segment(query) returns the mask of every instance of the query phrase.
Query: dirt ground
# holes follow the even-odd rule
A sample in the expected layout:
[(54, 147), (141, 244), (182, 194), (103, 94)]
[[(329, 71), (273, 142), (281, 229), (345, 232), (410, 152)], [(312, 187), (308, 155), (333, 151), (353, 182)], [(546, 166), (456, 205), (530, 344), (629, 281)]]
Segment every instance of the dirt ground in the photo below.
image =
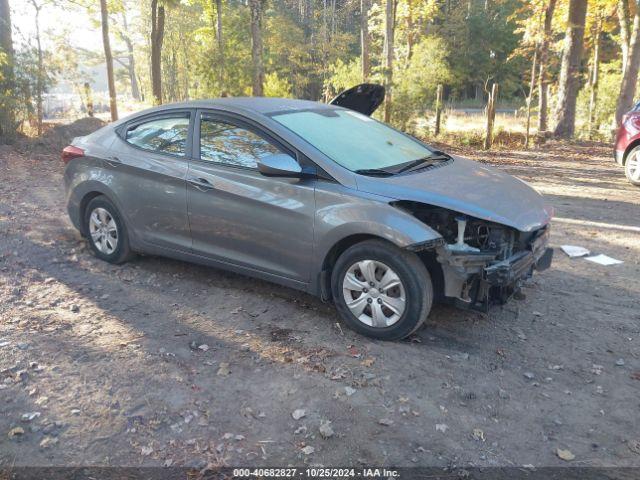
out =
[[(542, 192), (556, 209), (551, 245), (557, 248), (553, 268), (536, 276), (524, 289), (526, 298), (482, 314), (437, 305), (426, 324), (410, 341), (385, 343), (358, 336), (340, 325), (333, 308), (308, 295), (237, 275), (161, 258), (141, 257), (120, 267), (94, 259), (66, 216), (62, 183), (62, 165), (57, 153), (0, 148), (0, 465), (198, 466), (369, 465), (418, 466), (640, 466), (640, 302), (638, 189), (631, 187), (612, 160), (609, 144), (550, 144), (529, 151), (503, 151), (471, 156), (516, 174)], [(557, 247), (563, 244), (579, 245), (624, 261), (608, 267), (565, 256)], [(558, 457), (558, 449), (569, 450), (575, 458), (569, 462)]]

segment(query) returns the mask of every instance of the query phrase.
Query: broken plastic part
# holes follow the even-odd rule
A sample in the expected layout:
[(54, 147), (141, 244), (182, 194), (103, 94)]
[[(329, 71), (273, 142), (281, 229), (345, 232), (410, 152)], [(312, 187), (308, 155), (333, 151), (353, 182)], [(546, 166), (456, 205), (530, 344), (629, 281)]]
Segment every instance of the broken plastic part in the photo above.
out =
[(456, 219), (458, 226), (457, 240), (455, 244), (449, 244), (448, 246), (449, 250), (457, 252), (480, 252), (480, 249), (472, 247), (464, 242), (464, 238), (466, 227), (467, 221), (467, 217), (459, 216), (461, 217), (456, 217)]

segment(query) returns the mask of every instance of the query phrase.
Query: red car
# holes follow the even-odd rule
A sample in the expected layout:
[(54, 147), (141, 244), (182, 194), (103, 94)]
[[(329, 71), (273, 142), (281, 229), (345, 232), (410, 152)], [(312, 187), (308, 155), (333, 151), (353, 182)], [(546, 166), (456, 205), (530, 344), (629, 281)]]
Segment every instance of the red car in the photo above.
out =
[(625, 167), (625, 173), (627, 178), (632, 185), (640, 186), (640, 102), (638, 102), (633, 109), (624, 115), (622, 119), (621, 125), (617, 132), (615, 146), (615, 159), (617, 163)]

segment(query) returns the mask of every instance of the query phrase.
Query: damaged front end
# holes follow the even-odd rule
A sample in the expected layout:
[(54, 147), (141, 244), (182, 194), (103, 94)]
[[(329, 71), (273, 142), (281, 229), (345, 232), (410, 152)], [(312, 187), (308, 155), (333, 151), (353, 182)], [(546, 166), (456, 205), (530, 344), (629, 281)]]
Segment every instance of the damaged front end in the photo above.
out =
[(550, 232), (549, 224), (528, 232), (523, 232), (508, 226), (455, 213), (446, 209), (408, 202), (402, 202), (398, 207), (408, 210), (416, 217), (439, 233), (443, 241), (420, 247), (419, 250), (432, 250), (442, 271), (442, 293), (444, 299), (463, 307), (485, 311), (492, 305), (504, 303), (520, 289), (523, 281), (531, 277), (533, 270), (545, 270), (551, 265), (553, 250), (547, 246)]

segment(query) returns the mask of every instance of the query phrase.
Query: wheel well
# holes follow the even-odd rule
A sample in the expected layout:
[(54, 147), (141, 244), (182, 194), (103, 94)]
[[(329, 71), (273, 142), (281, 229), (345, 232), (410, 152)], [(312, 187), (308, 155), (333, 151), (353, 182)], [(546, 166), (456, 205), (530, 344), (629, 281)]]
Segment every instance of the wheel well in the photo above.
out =
[[(358, 243), (371, 239), (389, 241), (378, 236), (366, 234), (357, 234), (345, 238), (336, 243), (330, 250), (324, 259), (320, 281), (321, 296), (323, 300), (331, 300), (331, 276), (334, 265), (341, 254), (350, 247)], [(434, 299), (440, 299), (444, 294), (444, 277), (441, 266), (437, 260), (435, 252), (431, 250), (425, 250), (416, 253), (428, 270), (432, 280), (434, 291)]]
[(86, 209), (90, 201), (99, 196), (104, 195), (102, 192), (93, 191), (86, 194), (82, 199), (80, 203), (79, 213), (80, 215), (80, 224), (82, 232), (81, 233), (85, 234), (88, 233), (84, 231), (85, 227), (84, 223), (85, 219)]
[(640, 146), (640, 138), (633, 141), (633, 142), (628, 145), (624, 152), (622, 163), (624, 165), (626, 164), (626, 160), (629, 153), (635, 148), (639, 146)]
[(441, 264), (437, 261), (437, 253), (433, 250), (424, 250), (417, 252), (417, 254), (427, 269), (430, 275), (432, 283), (434, 296), (434, 301), (440, 301), (444, 299), (444, 275)]
[(372, 239), (376, 239), (385, 240), (380, 237), (374, 235), (364, 234), (356, 234), (342, 239), (335, 244), (328, 252), (323, 262), (322, 271), (320, 278), (320, 283), (321, 296), (323, 300), (331, 300), (331, 276), (334, 265), (341, 254), (350, 247), (360, 242)]

